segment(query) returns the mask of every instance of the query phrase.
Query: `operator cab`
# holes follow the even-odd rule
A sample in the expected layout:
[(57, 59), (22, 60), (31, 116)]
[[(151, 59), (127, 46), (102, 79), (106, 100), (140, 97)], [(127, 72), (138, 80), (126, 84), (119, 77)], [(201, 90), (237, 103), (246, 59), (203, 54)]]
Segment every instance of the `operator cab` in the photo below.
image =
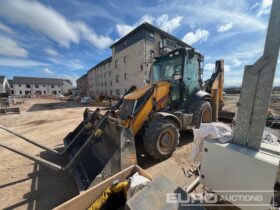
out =
[(202, 75), (203, 71), (202, 66), (203, 60), (203, 56), (192, 49), (183, 48), (179, 48), (168, 53), (162, 56), (155, 58), (154, 60), (152, 72), (152, 83), (156, 83), (158, 81), (167, 81), (171, 83), (171, 88), (170, 93), (173, 106), (178, 108), (182, 103), (187, 101), (191, 96), (201, 89), (202, 83)]

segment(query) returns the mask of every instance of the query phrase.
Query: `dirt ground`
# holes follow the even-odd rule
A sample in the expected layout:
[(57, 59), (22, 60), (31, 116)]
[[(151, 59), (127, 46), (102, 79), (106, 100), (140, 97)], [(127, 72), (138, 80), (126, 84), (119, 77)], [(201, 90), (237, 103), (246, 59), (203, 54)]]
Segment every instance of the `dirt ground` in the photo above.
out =
[[(78, 194), (77, 190), (71, 175), (53, 171), (43, 166), (39, 166), (33, 162), (0, 147), (0, 209), (50, 209), (60, 204)], [(63, 138), (78, 125), (81, 120), (85, 106), (79, 104), (75, 102), (62, 102), (52, 99), (28, 99), (25, 104), (20, 106), (21, 114), (0, 115), (0, 124), (35, 140), (52, 148), (63, 147)], [(192, 163), (191, 158), (191, 143), (193, 139), (191, 132), (183, 132), (181, 135), (180, 143), (174, 154), (167, 160), (160, 162), (155, 161), (148, 157), (142, 148), (137, 148), (139, 165), (153, 176), (160, 174), (164, 174), (182, 187), (192, 182), (196, 178), (193, 176), (188, 178), (187, 171)], [(1, 130), (0, 133), (0, 141), (4, 143), (33, 154), (55, 161), (56, 157), (47, 153), (40, 149), (20, 140), (14, 136)], [(239, 96), (226, 98), (225, 110), (235, 111), (236, 105)], [(62, 164), (66, 161), (62, 160), (57, 163)]]

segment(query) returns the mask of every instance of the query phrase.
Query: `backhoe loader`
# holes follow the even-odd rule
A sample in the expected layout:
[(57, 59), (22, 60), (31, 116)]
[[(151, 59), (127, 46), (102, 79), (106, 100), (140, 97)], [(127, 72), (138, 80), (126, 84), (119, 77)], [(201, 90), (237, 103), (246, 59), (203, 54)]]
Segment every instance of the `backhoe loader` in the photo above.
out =
[[(36, 156), (31, 155), (1, 143), (0, 146), (10, 150), (53, 169), (63, 171), (69, 171), (73, 173), (79, 190), (82, 191), (109, 177), (127, 167), (137, 163), (135, 144), (134, 140), (136, 135), (139, 136), (147, 153), (155, 159), (160, 160), (168, 158), (175, 150), (179, 140), (181, 130), (187, 130), (195, 127), (199, 127), (201, 122), (211, 122), (213, 117), (212, 111), (212, 107), (219, 107), (222, 103), (222, 96), (217, 98), (217, 91), (222, 92), (222, 82), (212, 90), (207, 92), (202, 90), (202, 71), (203, 56), (193, 49), (179, 48), (159, 57), (154, 58), (149, 80), (146, 85), (138, 89), (134, 86), (130, 88), (114, 107), (108, 109), (105, 113), (98, 109), (94, 110), (86, 109), (84, 113), (84, 120), (78, 125), (74, 131), (69, 133), (64, 139), (65, 147), (63, 151), (59, 152), (37, 143), (32, 140), (6, 128), (0, 127), (1, 128), (35, 145), (55, 154), (60, 156), (66, 154), (70, 158), (69, 163), (65, 166), (61, 166)], [(222, 78), (223, 80), (223, 62), (215, 62), (218, 70), (206, 87), (210, 87)], [(212, 100), (212, 94), (216, 100)]]

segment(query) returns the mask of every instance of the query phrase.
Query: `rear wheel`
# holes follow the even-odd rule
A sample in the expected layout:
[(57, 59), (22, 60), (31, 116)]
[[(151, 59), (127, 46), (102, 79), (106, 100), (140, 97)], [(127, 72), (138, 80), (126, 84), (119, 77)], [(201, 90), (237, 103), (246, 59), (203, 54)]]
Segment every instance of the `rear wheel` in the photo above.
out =
[(143, 145), (146, 151), (149, 155), (155, 159), (160, 160), (165, 159), (172, 155), (179, 141), (179, 131), (175, 124), (172, 122), (168, 120), (162, 118), (158, 118), (156, 119), (151, 121), (145, 129), (145, 132), (143, 138)]
[(199, 128), (201, 123), (208, 123), (212, 122), (212, 107), (209, 101), (201, 100), (196, 107), (195, 112), (194, 110), (193, 125), (194, 125), (198, 128)]

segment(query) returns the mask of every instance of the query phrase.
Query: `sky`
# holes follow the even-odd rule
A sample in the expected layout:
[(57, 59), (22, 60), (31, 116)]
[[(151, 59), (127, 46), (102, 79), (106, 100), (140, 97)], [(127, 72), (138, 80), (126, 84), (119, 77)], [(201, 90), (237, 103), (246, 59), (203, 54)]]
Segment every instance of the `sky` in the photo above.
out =
[[(98, 0), (58, 0), (1, 0), (0, 15), (0, 74), (11, 78), (15, 76), (53, 77), (69, 79), (74, 81), (89, 70), (94, 65), (111, 55), (110, 45), (142, 23), (148, 22), (168, 32), (189, 44), (205, 56), (204, 69), (204, 79), (208, 79), (214, 70), (215, 60), (224, 58), (225, 62), (225, 86), (239, 86), (242, 81), (244, 66), (252, 64), (262, 55), (271, 4), (271, 0), (186, 0), (124, 0), (120, 1)], [(274, 85), (280, 86), (280, 66), (278, 64)]]

